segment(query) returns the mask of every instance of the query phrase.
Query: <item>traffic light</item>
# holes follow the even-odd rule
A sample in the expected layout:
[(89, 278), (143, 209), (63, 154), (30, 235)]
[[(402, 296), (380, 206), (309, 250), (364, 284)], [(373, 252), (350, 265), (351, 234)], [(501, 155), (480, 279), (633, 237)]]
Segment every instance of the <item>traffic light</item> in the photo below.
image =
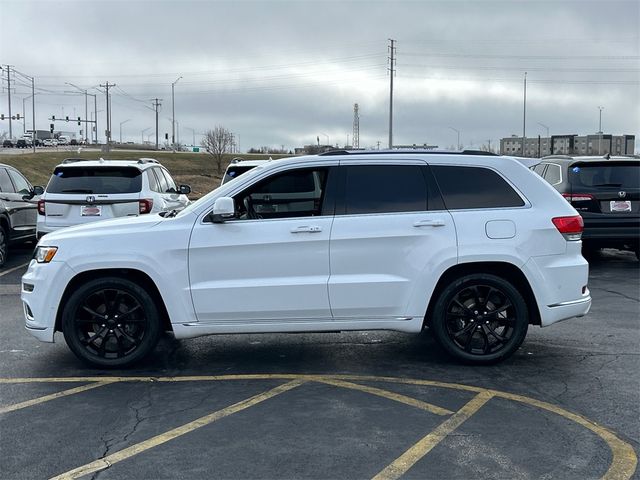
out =
[(78, 117), (78, 124), (80, 127), (81, 123), (81, 117)]
[(65, 119), (68, 123), (69, 119), (69, 116), (66, 116), (66, 119)]
[(54, 116), (53, 114), (51, 119), (54, 121), (55, 121), (55, 114)]
[(5, 120), (5, 116), (4, 114), (0, 114), (0, 120)]
[(18, 112), (16, 115), (16, 120), (20, 120), (20, 115)]
[(53, 133), (54, 131), (54, 125), (52, 122), (50, 125), (50, 133)]
[(168, 140), (168, 133), (165, 133), (165, 140)]

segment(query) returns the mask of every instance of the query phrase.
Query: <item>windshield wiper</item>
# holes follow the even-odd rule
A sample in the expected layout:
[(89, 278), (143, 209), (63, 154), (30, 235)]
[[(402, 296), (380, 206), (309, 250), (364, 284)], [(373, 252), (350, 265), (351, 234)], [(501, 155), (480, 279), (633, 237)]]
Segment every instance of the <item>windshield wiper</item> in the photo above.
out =
[(93, 190), (87, 189), (69, 189), (65, 190), (62, 190), (61, 193), (84, 193), (89, 194), (93, 193)]

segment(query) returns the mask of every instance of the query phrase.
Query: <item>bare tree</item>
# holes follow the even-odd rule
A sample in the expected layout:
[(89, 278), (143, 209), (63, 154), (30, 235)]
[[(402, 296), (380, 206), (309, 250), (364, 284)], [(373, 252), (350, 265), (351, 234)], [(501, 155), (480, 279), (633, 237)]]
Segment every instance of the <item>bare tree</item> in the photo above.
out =
[(212, 155), (216, 163), (217, 173), (221, 175), (223, 172), (223, 154), (231, 151), (233, 140), (232, 132), (222, 126), (216, 126), (213, 130), (209, 130), (205, 133), (201, 143), (202, 147), (211, 155)]

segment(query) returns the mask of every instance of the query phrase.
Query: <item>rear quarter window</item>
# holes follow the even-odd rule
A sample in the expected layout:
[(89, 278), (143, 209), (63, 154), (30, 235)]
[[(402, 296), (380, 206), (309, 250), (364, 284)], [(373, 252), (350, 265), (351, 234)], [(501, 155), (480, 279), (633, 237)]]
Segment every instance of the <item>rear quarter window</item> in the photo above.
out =
[(141, 191), (141, 171), (133, 167), (56, 167), (46, 189), (48, 193), (91, 194), (112, 194), (137, 193)]
[(487, 168), (479, 167), (453, 166), (432, 166), (431, 168), (441, 191), (446, 208), (450, 210), (455, 209), (503, 208), (524, 206), (524, 201), (512, 187), (496, 172)]

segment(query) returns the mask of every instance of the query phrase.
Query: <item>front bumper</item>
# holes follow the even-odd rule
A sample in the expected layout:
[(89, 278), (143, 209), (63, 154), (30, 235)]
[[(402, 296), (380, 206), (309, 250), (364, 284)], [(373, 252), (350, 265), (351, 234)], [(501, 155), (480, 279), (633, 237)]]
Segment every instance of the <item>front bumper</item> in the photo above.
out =
[(27, 272), (22, 276), (21, 297), (25, 319), (25, 326), (28, 332), (40, 340), (46, 342), (54, 342), (55, 322), (59, 306), (66, 287), (71, 279), (75, 276), (75, 272), (65, 263), (53, 261), (45, 264), (40, 264), (31, 259)]

